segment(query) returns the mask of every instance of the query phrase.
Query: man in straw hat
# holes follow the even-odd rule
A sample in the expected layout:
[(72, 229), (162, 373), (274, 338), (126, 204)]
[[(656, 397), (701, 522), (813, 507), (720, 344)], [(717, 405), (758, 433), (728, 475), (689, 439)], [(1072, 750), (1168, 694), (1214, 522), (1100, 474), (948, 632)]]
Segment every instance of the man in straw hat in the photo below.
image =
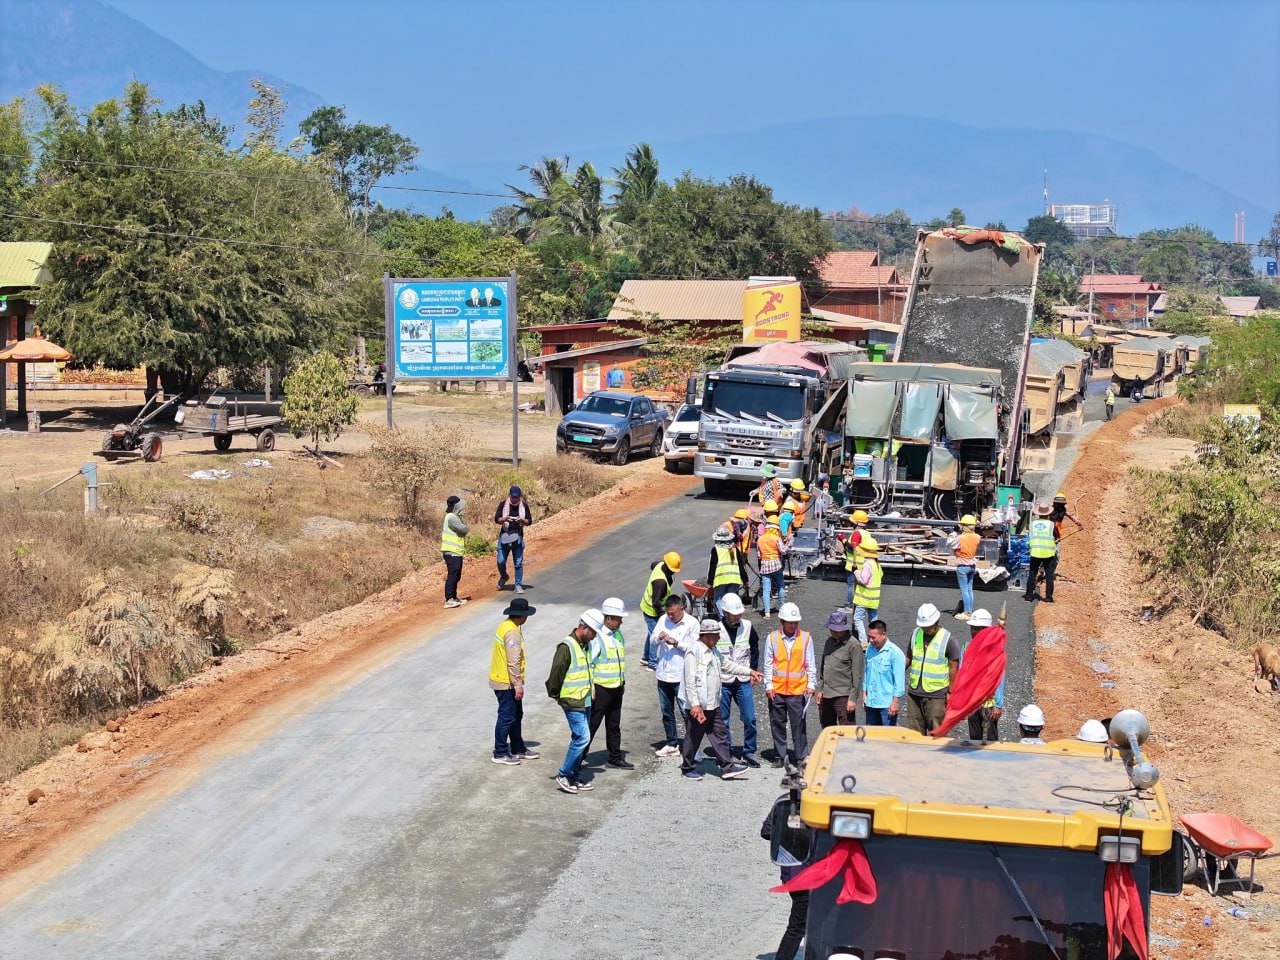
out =
[(1035, 509), (1035, 518), (1029, 526), (1029, 545), (1030, 561), (1026, 587), (1023, 599), (1029, 602), (1037, 598), (1037, 576), (1043, 571), (1045, 580), (1044, 602), (1052, 604), (1058, 557), (1058, 547), (1055, 528), (1050, 516), (1053, 510), (1049, 504), (1040, 504)]
[(528, 749), (522, 737), (523, 706), (526, 660), (524, 644), (521, 627), (537, 610), (522, 597), (516, 597), (502, 613), (504, 619), (495, 632), (489, 675), (490, 686), (497, 698), (497, 719), (495, 727), (495, 743), (492, 759), (494, 763), (513, 766), (524, 760), (538, 759), (539, 754)]

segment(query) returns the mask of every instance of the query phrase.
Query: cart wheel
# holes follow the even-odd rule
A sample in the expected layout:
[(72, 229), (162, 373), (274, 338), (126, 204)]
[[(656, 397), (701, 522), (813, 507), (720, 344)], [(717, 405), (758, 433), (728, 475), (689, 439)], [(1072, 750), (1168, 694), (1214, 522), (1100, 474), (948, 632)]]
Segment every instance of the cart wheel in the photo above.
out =
[(1200, 867), (1200, 852), (1198, 846), (1188, 837), (1184, 836), (1182, 844), (1183, 858), (1183, 882), (1193, 882)]
[(257, 435), (256, 442), (257, 449), (263, 452), (267, 452), (273, 450), (275, 445), (275, 434), (273, 430), (269, 429), (264, 429)]
[(142, 457), (145, 462), (156, 462), (161, 459), (163, 450), (163, 440), (159, 435), (152, 433), (143, 437), (142, 446)]
[(213, 438), (215, 449), (220, 452), (224, 452), (230, 449), (232, 442), (232, 435), (229, 433), (214, 434)]

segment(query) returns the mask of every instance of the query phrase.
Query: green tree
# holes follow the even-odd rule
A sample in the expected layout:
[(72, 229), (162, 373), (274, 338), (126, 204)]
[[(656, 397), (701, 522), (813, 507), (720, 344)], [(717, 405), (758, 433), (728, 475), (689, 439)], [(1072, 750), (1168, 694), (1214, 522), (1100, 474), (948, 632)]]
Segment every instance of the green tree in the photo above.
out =
[(670, 184), (660, 183), (649, 206), (643, 211), (632, 228), (630, 243), (644, 273), (686, 277), (745, 277), (753, 275), (789, 275), (804, 280), (817, 280), (816, 262), (834, 248), (830, 229), (816, 208), (807, 209), (774, 201), (772, 190), (754, 178), (740, 174), (720, 183), (684, 174)]
[(310, 435), (314, 449), (318, 450), (321, 437), (328, 442), (338, 437), (343, 427), (354, 422), (358, 409), (358, 401), (348, 385), (348, 370), (342, 361), (329, 352), (317, 352), (304, 359), (283, 381), (285, 396), (281, 411), (295, 437)]
[(370, 195), (375, 186), (386, 177), (416, 169), (415, 161), (420, 149), (411, 139), (395, 132), (389, 125), (375, 126), (364, 123), (349, 123), (343, 106), (319, 107), (299, 124), (299, 130), (317, 161), (329, 168), (331, 177), (337, 189), (346, 197), (351, 216), (362, 221), (367, 232), (369, 216), (372, 208)]
[(1029, 218), (1022, 232), (1023, 237), (1031, 242), (1045, 244), (1049, 255), (1053, 256), (1056, 248), (1069, 248), (1075, 243), (1076, 237), (1069, 228), (1055, 217), (1045, 214)]
[(947, 224), (952, 227), (958, 227), (965, 224), (966, 220), (965, 212), (961, 208), (955, 207), (949, 213), (947, 219)]
[(1248, 318), (1241, 324), (1225, 322), (1214, 325), (1211, 332), (1212, 344), (1207, 358), (1199, 364), (1192, 381), (1196, 395), (1213, 402), (1261, 404), (1280, 409), (1280, 313), (1262, 313)]
[(741, 341), (742, 330), (739, 324), (726, 325), (718, 329), (709, 328), (705, 323), (678, 320), (664, 317), (656, 313), (637, 311), (624, 304), (624, 308), (630, 315), (628, 321), (609, 328), (609, 332), (624, 340), (641, 334), (649, 339), (643, 355), (633, 368), (633, 382), (639, 389), (681, 388), (687, 379), (721, 363), (731, 347)]
[(616, 187), (614, 205), (617, 218), (624, 223), (631, 223), (653, 199), (660, 181), (658, 162), (649, 143), (639, 143), (632, 147), (626, 156), (622, 167), (613, 169)]
[(1280, 258), (1280, 211), (1273, 216), (1268, 232), (1258, 243), (1258, 255), (1268, 256), (1272, 258)]
[(16, 239), (27, 232), (24, 224), (6, 216), (20, 213), (31, 187), (32, 152), (25, 126), (24, 102), (20, 99), (15, 99), (0, 106), (0, 240)]
[[(127, 368), (142, 364), (163, 373), (167, 392), (190, 392), (217, 368), (287, 363), (294, 351), (312, 349), (327, 342), (345, 344), (363, 310), (372, 315), (367, 261), (355, 256), (358, 241), (331, 186), (311, 175), (306, 162), (264, 148), (245, 153), (231, 150), (218, 131), (226, 129), (188, 110), (162, 114), (143, 83), (131, 82), (120, 100), (106, 101), (81, 115), (55, 87), (40, 88), (45, 121), (34, 137), (42, 150), (37, 170), (41, 188), (30, 196), (27, 213), (47, 219), (36, 232), (55, 244), (50, 266), (55, 279), (41, 290), (48, 332), (84, 362)], [(65, 156), (103, 165), (61, 163)]]

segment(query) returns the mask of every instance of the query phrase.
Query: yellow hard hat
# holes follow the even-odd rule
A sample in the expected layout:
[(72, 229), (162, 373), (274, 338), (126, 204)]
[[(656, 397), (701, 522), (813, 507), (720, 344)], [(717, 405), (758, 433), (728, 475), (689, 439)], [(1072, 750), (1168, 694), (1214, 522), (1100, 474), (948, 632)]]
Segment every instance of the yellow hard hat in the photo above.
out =
[(803, 480), (799, 478), (796, 478), (791, 481), (790, 485), (791, 489), (798, 490), (803, 490), (806, 488)]
[(736, 511), (734, 515), (734, 519), (749, 519), (750, 515), (747, 509), (743, 508)]
[(665, 554), (662, 560), (673, 573), (678, 573), (682, 565), (682, 559), (679, 553), (673, 551)]
[(977, 523), (976, 517), (971, 514), (966, 514), (960, 518), (959, 523), (964, 526), (975, 526)]
[(1058, 492), (1053, 499), (1053, 502), (1058, 503), (1067, 503), (1067, 498), (1064, 492)]
[(778, 510), (778, 505), (776, 501), (771, 499), (771, 500), (766, 501), (763, 508), (766, 514), (772, 513), (776, 514)]
[(856, 523), (865, 523), (869, 522), (869, 517), (866, 511), (858, 509), (854, 511), (852, 515), (852, 521)]
[(876, 540), (868, 534), (862, 536), (862, 538), (858, 546), (865, 553), (878, 553), (881, 547)]

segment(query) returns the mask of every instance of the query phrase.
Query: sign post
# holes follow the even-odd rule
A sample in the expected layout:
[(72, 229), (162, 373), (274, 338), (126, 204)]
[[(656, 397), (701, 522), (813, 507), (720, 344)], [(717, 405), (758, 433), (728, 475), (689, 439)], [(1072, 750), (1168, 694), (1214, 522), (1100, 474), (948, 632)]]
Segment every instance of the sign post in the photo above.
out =
[(386, 358), (387, 423), (393, 427), (393, 391), (396, 381), (435, 380), (511, 380), (513, 407), (513, 464), (518, 464), (518, 368), (516, 356), (516, 274), (499, 278), (394, 278), (384, 274), (384, 292), (386, 327)]

